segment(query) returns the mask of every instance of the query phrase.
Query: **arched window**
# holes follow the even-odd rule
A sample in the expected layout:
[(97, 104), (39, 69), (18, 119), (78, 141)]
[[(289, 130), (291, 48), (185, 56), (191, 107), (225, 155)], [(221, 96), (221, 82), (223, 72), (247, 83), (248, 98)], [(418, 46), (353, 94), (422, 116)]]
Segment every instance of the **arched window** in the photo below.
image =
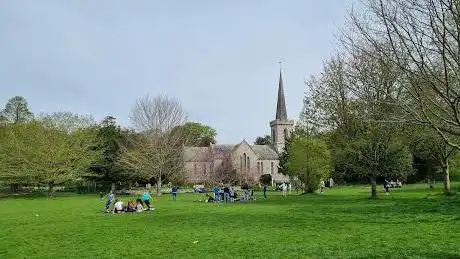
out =
[(271, 173), (273, 176), (274, 172), (274, 162), (271, 162)]
[(261, 168), (261, 174), (265, 173), (264, 172), (263, 162), (260, 162)]
[(288, 137), (288, 130), (286, 129), (284, 129), (284, 139), (286, 140)]
[(260, 175), (261, 172), (260, 167), (260, 162), (257, 162), (257, 171)]
[(272, 142), (275, 143), (275, 130), (276, 129), (272, 128)]
[(243, 154), (244, 168), (243, 166), (244, 170), (246, 170), (247, 166), (247, 157), (246, 153)]
[(249, 173), (250, 169), (250, 159), (248, 155), (247, 160), (247, 170)]

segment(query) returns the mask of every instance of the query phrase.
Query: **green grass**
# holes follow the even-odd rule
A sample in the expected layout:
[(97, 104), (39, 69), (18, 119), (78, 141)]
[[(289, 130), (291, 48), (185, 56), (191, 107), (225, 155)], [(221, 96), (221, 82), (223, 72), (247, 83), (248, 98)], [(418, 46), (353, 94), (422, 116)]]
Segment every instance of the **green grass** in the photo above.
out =
[(327, 258), (460, 258), (460, 195), (447, 196), (441, 195), (441, 189), (428, 190), (426, 185), (411, 185), (394, 191), (387, 197), (379, 190), (380, 200), (369, 200), (369, 187), (342, 187), (330, 189), (323, 195), (294, 195), (284, 198), (271, 192), (268, 201), (260, 200), (251, 203), (217, 204), (194, 203), (197, 194), (179, 194), (176, 203), (167, 195), (154, 199), (155, 213), (135, 213), (116, 215), (99, 213), (103, 206), (95, 195), (62, 195), (54, 200), (37, 197), (0, 198), (0, 258), (112, 258), (116, 257), (151, 258)]

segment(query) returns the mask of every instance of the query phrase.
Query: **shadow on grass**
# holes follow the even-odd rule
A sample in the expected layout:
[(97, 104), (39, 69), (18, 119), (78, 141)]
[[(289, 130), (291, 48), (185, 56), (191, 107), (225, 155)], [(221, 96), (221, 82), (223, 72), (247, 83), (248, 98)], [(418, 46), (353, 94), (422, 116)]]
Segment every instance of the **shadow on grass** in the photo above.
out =
[[(39, 199), (48, 198), (48, 192), (32, 192), (28, 193), (6, 193), (0, 194), (0, 200), (3, 199)], [(55, 194), (55, 198), (64, 197), (70, 197), (78, 195), (80, 195), (74, 192), (56, 192)]]

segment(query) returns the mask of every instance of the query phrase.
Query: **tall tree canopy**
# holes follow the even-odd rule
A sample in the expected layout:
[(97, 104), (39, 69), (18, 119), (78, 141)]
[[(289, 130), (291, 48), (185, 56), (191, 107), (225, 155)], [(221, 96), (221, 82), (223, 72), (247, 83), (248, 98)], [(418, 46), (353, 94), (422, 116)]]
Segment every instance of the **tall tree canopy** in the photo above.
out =
[(178, 133), (184, 135), (184, 144), (188, 146), (192, 146), (205, 147), (216, 143), (216, 134), (217, 136), (216, 130), (209, 126), (196, 122), (188, 122), (184, 124), (174, 127), (173, 134)]
[(294, 136), (290, 145), (290, 155), (287, 162), (288, 168), (288, 175), (298, 178), (302, 184), (305, 192), (312, 192), (318, 189), (321, 180), (325, 180), (329, 176), (331, 168), (331, 156), (327, 144), (322, 140), (308, 136), (303, 137), (299, 136)]
[(9, 99), (9, 100), (5, 106), (5, 107), (2, 112), (2, 116), (9, 122), (12, 123), (16, 123), (25, 122), (30, 120), (34, 117), (32, 113), (29, 109), (28, 104), (25, 98), (21, 96), (16, 96)]
[(271, 137), (268, 135), (266, 135), (263, 137), (260, 136), (255, 139), (254, 144), (257, 145), (267, 145), (271, 144)]
[(89, 130), (79, 129), (72, 132), (68, 132), (55, 128), (48, 127), (37, 121), (27, 122), (28, 123), (12, 124), (3, 128), (0, 149), (0, 179), (5, 182), (9, 183), (26, 184), (48, 184), (50, 196), (53, 194), (53, 187), (57, 184), (74, 181), (87, 175), (89, 168), (99, 155), (94, 146), (95, 141), (93, 132)]

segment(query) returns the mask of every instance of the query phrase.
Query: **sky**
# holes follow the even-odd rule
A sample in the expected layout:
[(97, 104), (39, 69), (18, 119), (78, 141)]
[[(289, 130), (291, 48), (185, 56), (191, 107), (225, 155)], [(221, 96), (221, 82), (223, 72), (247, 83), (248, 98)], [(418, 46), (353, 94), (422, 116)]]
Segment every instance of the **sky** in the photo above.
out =
[(218, 143), (237, 143), (244, 139), (252, 143), (256, 137), (270, 133), (269, 123), (275, 116), (279, 69), (278, 61), (282, 61), (282, 67), (288, 116), (297, 121), (301, 110), (305, 89), (304, 79), (321, 71), (324, 60), (333, 55), (337, 45), (337, 37), (344, 26), (347, 15), (356, 1), (352, 0), (287, 0), (283, 1), (257, 0), (235, 0), (119, 1), (1, 0), (0, 5), (0, 110), (10, 97), (25, 96), (33, 113), (64, 111), (93, 115), (98, 121), (109, 115), (116, 117), (122, 126), (130, 128), (129, 113), (136, 99), (148, 95), (164, 94), (179, 99), (187, 112), (189, 120), (203, 123), (216, 129)]

